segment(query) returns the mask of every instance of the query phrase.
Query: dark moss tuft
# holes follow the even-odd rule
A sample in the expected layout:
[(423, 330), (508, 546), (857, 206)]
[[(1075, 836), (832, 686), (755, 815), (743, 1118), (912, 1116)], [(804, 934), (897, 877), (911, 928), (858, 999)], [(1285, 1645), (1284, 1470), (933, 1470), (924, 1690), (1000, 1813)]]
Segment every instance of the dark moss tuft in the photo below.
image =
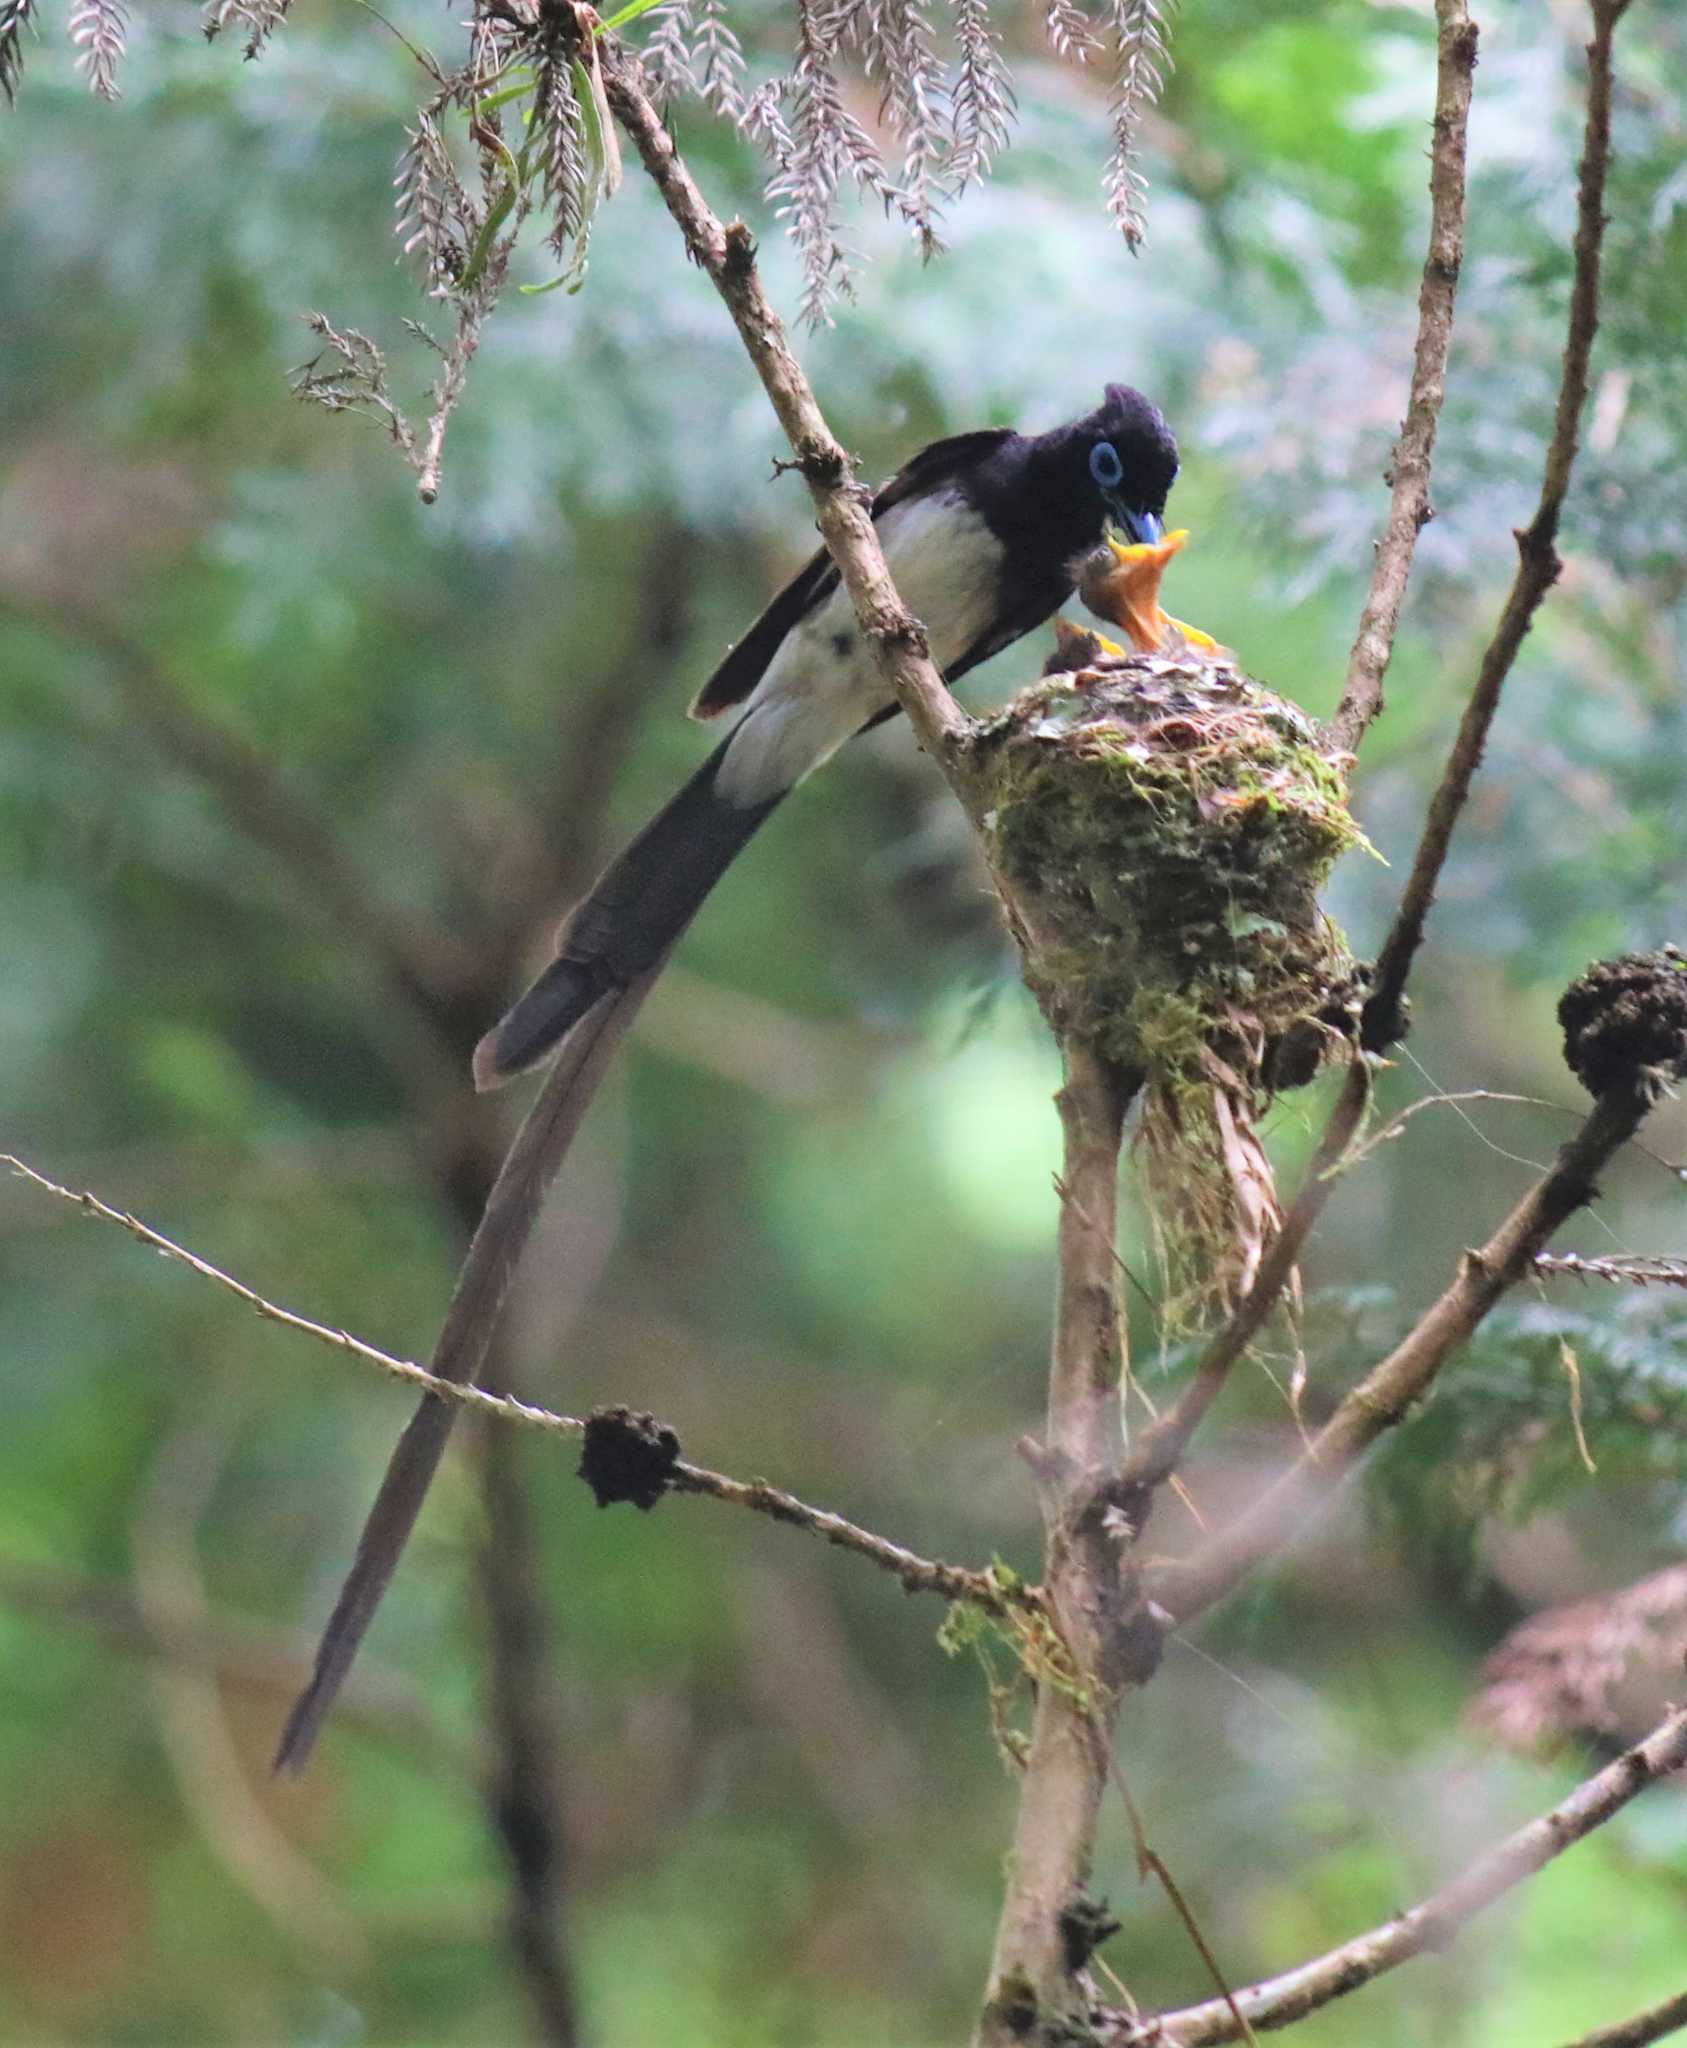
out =
[(1656, 952), (1596, 963), (1567, 990), (1557, 1012), (1565, 1034), (1565, 1058), (1572, 1071), (1592, 1095), (1598, 1095), (1615, 1086), (1644, 1085), (1651, 1077), (1679, 1078), (1687, 1074), (1687, 953), (1670, 945)]
[(650, 1415), (617, 1406), (594, 1410), (587, 1420), (578, 1474), (592, 1490), (600, 1508), (619, 1501), (629, 1501), (642, 1511), (650, 1511), (668, 1489), (682, 1448), (676, 1432)]

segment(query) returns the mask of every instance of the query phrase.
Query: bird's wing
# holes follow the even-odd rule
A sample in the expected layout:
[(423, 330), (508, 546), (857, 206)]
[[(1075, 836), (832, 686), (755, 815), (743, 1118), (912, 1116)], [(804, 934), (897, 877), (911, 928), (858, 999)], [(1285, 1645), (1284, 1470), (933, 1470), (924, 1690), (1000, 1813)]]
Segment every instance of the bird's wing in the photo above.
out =
[(777, 593), (751, 627), (731, 649), (699, 691), (690, 708), (691, 717), (709, 720), (750, 697), (789, 632), (836, 588), (839, 575), (823, 548)]
[[(943, 672), (944, 682), (951, 683), (1043, 624), (1069, 593), (1069, 587), (1041, 592), (1024, 600), (1016, 610), (1000, 615), (993, 623), (989, 631), (974, 642)], [(893, 702), (882, 707), (858, 729), (857, 737), (900, 715), (901, 705)]]
[(974, 430), (934, 442), (915, 454), (875, 495), (872, 511), (875, 520), (895, 505), (915, 496), (928, 494), (958, 472), (974, 466), (1017, 436), (1010, 427)]
[(1025, 590), (1013, 608), (999, 613), (986, 632), (973, 642), (945, 672), (945, 681), (953, 682), (1045, 623), (1070, 593), (1071, 584), (1051, 582)]
[[(691, 707), (691, 716), (706, 720), (744, 701), (751, 695), (788, 633), (838, 587), (838, 572), (823, 548), (781, 589), (704, 684)], [(1013, 436), (1012, 428), (975, 430), (932, 443), (909, 460), (875, 495), (871, 510), (875, 520), (895, 505), (937, 489), (946, 479), (993, 452)]]

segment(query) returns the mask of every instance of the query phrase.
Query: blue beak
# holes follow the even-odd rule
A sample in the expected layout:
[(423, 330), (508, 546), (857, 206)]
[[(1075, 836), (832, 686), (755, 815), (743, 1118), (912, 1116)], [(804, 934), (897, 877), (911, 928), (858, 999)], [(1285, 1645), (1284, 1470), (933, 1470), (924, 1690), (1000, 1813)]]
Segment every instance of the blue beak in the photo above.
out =
[(1115, 500), (1110, 502), (1119, 525), (1134, 544), (1155, 544), (1163, 538), (1164, 530), (1162, 519), (1153, 514), (1134, 510)]

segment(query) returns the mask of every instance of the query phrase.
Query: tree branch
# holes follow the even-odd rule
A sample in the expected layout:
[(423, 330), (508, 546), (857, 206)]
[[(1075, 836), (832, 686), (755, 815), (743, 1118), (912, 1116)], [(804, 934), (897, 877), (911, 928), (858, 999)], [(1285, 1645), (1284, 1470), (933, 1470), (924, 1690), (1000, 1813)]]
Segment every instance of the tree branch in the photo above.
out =
[[(972, 725), (950, 694), (930, 658), (923, 628), (904, 605), (890, 578), (870, 514), (853, 479), (850, 459), (832, 434), (760, 279), (752, 235), (740, 220), (724, 226), (707, 205), (643, 86), (637, 59), (612, 37), (600, 38), (602, 76), (609, 103), (685, 238), (688, 251), (716, 287), (741, 337), (810, 490), (822, 538), (832, 556), (883, 676), (912, 723), (919, 742), (951, 777), (954, 748)], [(581, 7), (588, 33), (596, 17)], [(545, 0), (549, 6), (570, 6), (573, 0)]]
[(276, 1305), (231, 1275), (173, 1241), (128, 1212), (113, 1208), (89, 1191), (75, 1191), (51, 1180), (14, 1155), (0, 1153), (0, 1163), (28, 1182), (96, 1218), (116, 1225), (165, 1257), (182, 1264), (240, 1299), (261, 1318), (308, 1336), (371, 1365), (401, 1381), (527, 1425), (575, 1435), (584, 1429), (583, 1422), (475, 1388), (452, 1385), (419, 1365), (387, 1354), (351, 1335)]
[(1588, 49), (1589, 87), (1578, 191), (1573, 280), (1561, 381), (1538, 507), (1528, 528), (1516, 533), (1520, 559), (1508, 599), (1480, 665), (1478, 676), (1433, 800), (1396, 919), (1379, 956), (1364, 1014), (1363, 1043), (1380, 1051), (1405, 1033), (1404, 992), (1456, 827), (1485, 747), (1504, 685), (1538, 607), (1562, 571), (1555, 538), (1577, 451), (1598, 317), (1606, 179), (1609, 165), (1613, 35), (1629, 0), (1593, 0), (1594, 38)]
[[(487, 1736), (485, 1763), (477, 1781), (487, 1826), (502, 1852), (506, 1878), (503, 1928), (529, 2003), (535, 2039), (553, 2048), (579, 2048), (579, 1997), (566, 1939), (569, 1871), (565, 1775), (573, 1748), (557, 1678), (561, 1660), (543, 1585), (543, 1567), (518, 1433), (488, 1424), (471, 1434), (483, 1514), (474, 1553), (474, 1616), (484, 1629), (483, 1679)], [(440, 1193), (465, 1252), (495, 1179), (501, 1147), (490, 1130), (442, 1178)], [(508, 1396), (517, 1386), (507, 1324), (501, 1324), (483, 1371), (487, 1391)], [(571, 1293), (590, 1288), (589, 1271), (571, 1276)]]
[(1566, 2044), (1564, 2048), (1643, 2048), (1648, 2044), (1687, 2027), (1687, 1992), (1683, 1992), (1611, 2026), (1597, 2029)]
[[(446, 1377), (415, 1362), (395, 1357), (349, 1334), (276, 1305), (239, 1280), (124, 1211), (109, 1206), (92, 1193), (65, 1188), (11, 1154), (0, 1154), (0, 1164), (49, 1194), (122, 1229), (163, 1256), (184, 1265), (236, 1297), (258, 1315), (352, 1357), (450, 1406), (472, 1409), (487, 1419), (574, 1439), (583, 1436), (588, 1421)], [(931, 1560), (762, 1480), (743, 1481), (681, 1459), (670, 1468), (671, 1491), (707, 1497), (798, 1528), (863, 1557), (896, 1578), (909, 1590), (976, 1604), (992, 1612), (1043, 1611), (1039, 1591), (1001, 1579), (996, 1574)]]
[(1429, 494), (1436, 432), (1443, 403), (1464, 237), (1467, 133), (1479, 34), (1463, 0), (1436, 0), (1438, 65), (1430, 175), (1431, 217), (1428, 249), (1419, 298), (1419, 319), (1408, 408), (1390, 465), (1391, 501), (1339, 706), (1329, 733), (1340, 752), (1355, 753), (1367, 729), (1383, 708), (1383, 683), (1391, 658), (1419, 533), (1433, 515)]
[[(1253, 2027), (1263, 2030), (1285, 2026), (1427, 1950), (1440, 1950), (1455, 1938), (1464, 1924), (1610, 1819), (1645, 1788), (1687, 1764), (1687, 1708), (1673, 1712), (1644, 1741), (1576, 1788), (1564, 1801), (1521, 1828), (1416, 1907), (1373, 1930), (1292, 1971), (1234, 1994), (1236, 2004)], [(1239, 2031), (1226, 2001), (1220, 1999), (1140, 2023), (1123, 2018), (1103, 2037), (1116, 2048), (1199, 2048), (1236, 2039)], [(1658, 2034), (1618, 2032), (1592, 2035), (1572, 2048), (1656, 2039)], [(1675, 2011), (1687, 2014), (1687, 2000), (1676, 2000)]]
[(1125, 1329), (1118, 1299), (1117, 1182), (1124, 1113), (1137, 1085), (1080, 1044), (1068, 1043), (1059, 1105), (1064, 1136), (1059, 1233), (1059, 1290), (1050, 1369), (1045, 1443), (1023, 1447), (1039, 1478), (1045, 1526), (1045, 1592), (1067, 1668), (1040, 1674), (1007, 1885), (975, 2048), (1054, 2040), (1060, 2025), (1080, 2021), (1087, 2002), (1066, 1924), (1085, 1894), (1123, 1687), (1146, 1676), (1158, 1654), (1158, 1629), (1148, 1624), (1130, 1557), (1137, 1522), (1118, 1484)]
[(741, 1481), (681, 1459), (672, 1470), (673, 1491), (703, 1495), (728, 1505), (739, 1506), (806, 1531), (864, 1558), (896, 1577), (908, 1592), (932, 1592), (947, 1600), (968, 1602), (1000, 1615), (1012, 1610), (1041, 1611), (1041, 1598), (1036, 1589), (1001, 1580), (993, 1571), (981, 1571), (927, 1559), (836, 1514), (810, 1506), (797, 1497), (762, 1480)]
[(1341, 1485), (1370, 1445), (1425, 1395), (1439, 1372), (1506, 1291), (1526, 1274), (1551, 1233), (1596, 1196), (1595, 1177), (1618, 1148), (1633, 1136), (1652, 1104), (1653, 1092), (1642, 1078), (1602, 1095), (1578, 1131), (1481, 1250), (1465, 1252), (1454, 1281), (1395, 1350), (1351, 1390), (1299, 1460), (1244, 1514), (1185, 1561), (1161, 1567), (1149, 1576), (1152, 1594), (1183, 1624), (1228, 1593), (1256, 1566), (1292, 1540), (1312, 1507)]
[[(1430, 815), (1412, 875), (1366, 1006), (1366, 1044), (1379, 1047), (1399, 1035), (1404, 986), (1457, 818), (1462, 809), (1504, 681), (1536, 606), (1559, 570), (1553, 541), (1574, 455), (1597, 311), (1603, 189), (1608, 162), (1612, 31), (1628, 0), (1595, 0), (1596, 38), (1590, 49), (1590, 85), (1569, 335), (1557, 416), (1537, 520), (1518, 540), (1522, 558), (1510, 601), (1491, 645)], [(1349, 1396), (1306, 1455), (1248, 1514), (1181, 1567), (1171, 1567), (1156, 1591), (1182, 1620), (1201, 1610), (1291, 1535), (1310, 1496), (1337, 1482), (1382, 1429), (1397, 1421), (1523, 1268), (1509, 1269), (1496, 1286), (1485, 1270), (1496, 1250), (1509, 1262), (1508, 1235), (1529, 1206), (1527, 1200), (1399, 1349)], [(1331, 1186), (1329, 1174), (1360, 1125), (1365, 1077), (1356, 1066), (1321, 1138), (1314, 1165), (1247, 1298), (1207, 1352), (1177, 1405), (1140, 1443), (1126, 1470), (1153, 1485), (1169, 1475), (1234, 1363), (1270, 1312)], [(1557, 1223), (1591, 1197), (1591, 1172), (1638, 1127), (1647, 1103), (1601, 1104), (1530, 1199), (1543, 1198), (1543, 1215), (1576, 1191), (1560, 1178), (1607, 1108), (1615, 1122), (1633, 1118), (1585, 1170), (1581, 1192), (1539, 1229), (1521, 1256), (1529, 1264)], [(1462, 213), (1462, 133), (1475, 43), (1460, 57), (1451, 0), (1440, 0), (1444, 93), (1459, 62), (1466, 64), (1462, 108), (1445, 134), (1438, 99), (1437, 148), (1451, 151), (1456, 128)], [(1433, 413), (1410, 450), (1426, 493)], [(1373, 693), (1353, 699), (1363, 711), (1353, 739), (1380, 707), (1381, 668), (1375, 668)], [(1451, 155), (1436, 173), (1444, 189), (1454, 170)], [(1426, 296), (1437, 264), (1434, 230)], [(1401, 559), (1401, 589), (1415, 527)], [(1397, 469), (1395, 511), (1405, 502)], [(1423, 371), (1424, 328), (1420, 325), (1419, 373)]]
[(1619, 1255), (1588, 1257), (1575, 1254), (1541, 1254), (1534, 1260), (1534, 1272), (1541, 1277), (1560, 1277), (1603, 1281), (1613, 1285), (1654, 1286), (1687, 1289), (1687, 1259), (1639, 1255)]
[[(1467, 139), (1479, 34), (1463, 0), (1437, 0), (1437, 84), (1430, 172), (1431, 217), (1407, 414), (1390, 463), (1391, 503), (1330, 739), (1342, 752), (1353, 753), (1383, 706), (1383, 688), (1420, 531), (1433, 515), (1429, 495), (1435, 440), (1444, 397), (1464, 239)], [(1207, 1350), (1175, 1407), (1140, 1439), (1126, 1465), (1127, 1476), (1157, 1486), (1170, 1476), (1238, 1359), (1270, 1317), (1334, 1188), (1334, 1172), (1362, 1123), (1370, 1097), (1370, 1075), (1362, 1060), (1356, 1060), (1323, 1132), (1300, 1191), (1271, 1244), (1249, 1291)]]

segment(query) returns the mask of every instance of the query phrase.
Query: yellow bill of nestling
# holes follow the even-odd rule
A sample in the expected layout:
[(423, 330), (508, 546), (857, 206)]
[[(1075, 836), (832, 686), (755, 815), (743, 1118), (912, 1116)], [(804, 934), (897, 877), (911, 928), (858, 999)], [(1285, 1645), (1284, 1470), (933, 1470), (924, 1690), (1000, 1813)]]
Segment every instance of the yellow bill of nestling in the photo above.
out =
[(1078, 595), (1094, 614), (1122, 628), (1138, 653), (1164, 652), (1168, 633), (1179, 635), (1188, 646), (1202, 653), (1217, 654), (1223, 651), (1211, 636), (1168, 615), (1159, 604), (1159, 590), (1166, 567), (1188, 540), (1188, 530), (1175, 530), (1156, 543), (1125, 544), (1107, 535), (1104, 546), (1088, 556), (1078, 577)]
[(1075, 624), (1058, 614), (1053, 621), (1056, 645), (1044, 666), (1044, 674), (1072, 674), (1087, 668), (1099, 660), (1124, 660), (1130, 652), (1125, 646), (1087, 625)]

